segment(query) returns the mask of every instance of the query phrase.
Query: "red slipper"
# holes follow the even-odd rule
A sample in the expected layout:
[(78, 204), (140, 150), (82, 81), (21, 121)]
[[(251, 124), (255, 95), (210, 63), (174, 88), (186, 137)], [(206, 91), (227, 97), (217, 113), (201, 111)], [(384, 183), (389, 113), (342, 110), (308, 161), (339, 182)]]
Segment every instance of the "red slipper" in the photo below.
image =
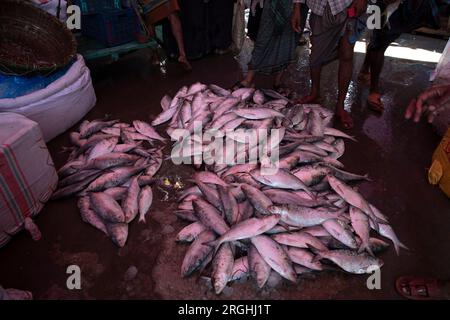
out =
[(396, 289), (399, 294), (404, 297), (411, 300), (440, 300), (444, 299), (440, 288), (441, 284), (439, 280), (432, 278), (426, 278), (407, 276), (402, 276), (396, 280)]

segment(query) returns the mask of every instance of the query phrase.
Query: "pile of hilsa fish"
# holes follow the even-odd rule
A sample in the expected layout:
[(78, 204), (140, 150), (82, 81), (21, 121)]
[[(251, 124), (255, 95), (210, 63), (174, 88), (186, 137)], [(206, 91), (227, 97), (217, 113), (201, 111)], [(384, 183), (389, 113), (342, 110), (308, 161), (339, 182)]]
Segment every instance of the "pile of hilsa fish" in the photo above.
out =
[[(351, 185), (356, 181), (369, 180), (367, 176), (354, 174), (343, 170), (344, 165), (338, 160), (344, 153), (345, 148), (344, 139), (354, 139), (346, 134), (330, 127), (333, 114), (318, 105), (293, 105), (286, 99), (271, 91), (263, 91), (245, 88), (231, 92), (214, 85), (206, 85), (197, 83), (188, 88), (184, 87), (172, 98), (165, 96), (161, 102), (163, 111), (151, 124), (157, 125), (170, 121), (167, 132), (182, 128), (193, 134), (197, 121), (205, 129), (212, 128), (225, 131), (243, 128), (275, 128), (281, 131), (275, 144), (279, 149), (280, 159), (274, 164), (278, 170), (271, 174), (264, 174), (261, 163), (227, 164), (208, 164), (205, 171), (197, 171), (193, 177), (195, 185), (183, 191), (179, 197), (179, 206), (175, 213), (177, 217), (190, 223), (177, 234), (176, 242), (190, 243), (182, 263), (181, 272), (183, 277), (211, 269), (211, 281), (216, 293), (220, 294), (229, 283), (239, 279), (254, 278), (258, 287), (263, 288), (274, 273), (294, 283), (301, 274), (329, 269), (330, 265), (354, 274), (368, 273), (382, 266), (384, 262), (374, 255), (387, 248), (390, 244), (372, 236), (378, 234), (392, 241), (398, 254), (400, 247), (406, 248), (399, 240), (388, 222), (388, 218), (372, 205)], [(248, 155), (253, 145), (239, 151)], [(208, 151), (208, 144), (203, 142), (201, 152)], [(198, 150), (194, 150), (189, 156), (195, 156)]]
[(115, 120), (109, 121), (101, 120), (83, 121), (78, 132), (71, 132), (70, 137), (72, 147), (68, 148), (71, 152), (67, 163), (57, 171), (60, 179), (58, 189), (51, 198), (57, 199), (75, 195), (79, 197), (78, 206), (82, 219), (103, 232), (111, 238), (114, 243), (120, 247), (125, 245), (128, 235), (128, 224), (139, 215), (139, 221), (144, 222), (153, 200), (153, 195), (151, 186), (156, 180), (154, 176), (162, 165), (162, 149), (161, 144), (165, 141), (150, 124), (139, 120), (133, 121), (132, 125)]

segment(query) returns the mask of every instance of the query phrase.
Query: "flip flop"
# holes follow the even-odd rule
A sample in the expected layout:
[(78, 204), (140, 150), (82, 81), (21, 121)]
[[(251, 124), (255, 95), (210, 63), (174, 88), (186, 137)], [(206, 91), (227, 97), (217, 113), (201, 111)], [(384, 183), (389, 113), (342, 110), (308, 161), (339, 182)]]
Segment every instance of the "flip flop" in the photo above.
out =
[(379, 93), (370, 93), (367, 99), (368, 106), (374, 111), (379, 113), (383, 113), (385, 108), (384, 109), (384, 105), (381, 100), (381, 94)]
[(411, 300), (443, 300), (444, 298), (440, 289), (440, 284), (439, 280), (431, 278), (426, 278), (407, 276), (402, 276), (396, 280), (396, 289), (399, 294), (404, 297)]

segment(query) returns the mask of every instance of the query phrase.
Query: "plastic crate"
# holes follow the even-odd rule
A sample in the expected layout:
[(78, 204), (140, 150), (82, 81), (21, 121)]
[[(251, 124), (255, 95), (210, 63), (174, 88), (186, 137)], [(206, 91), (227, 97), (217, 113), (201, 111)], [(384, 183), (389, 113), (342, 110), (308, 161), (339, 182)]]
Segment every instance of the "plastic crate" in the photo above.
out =
[(77, 5), (80, 7), (82, 14), (91, 14), (100, 13), (105, 10), (120, 9), (122, 8), (121, 4), (121, 0), (74, 0), (72, 4)]
[(96, 14), (86, 15), (82, 15), (82, 21), (81, 30), (84, 35), (94, 38), (102, 44), (109, 47), (126, 43), (135, 40), (136, 36), (139, 31), (139, 25), (138, 20), (133, 9), (124, 9), (120, 10), (111, 10)]

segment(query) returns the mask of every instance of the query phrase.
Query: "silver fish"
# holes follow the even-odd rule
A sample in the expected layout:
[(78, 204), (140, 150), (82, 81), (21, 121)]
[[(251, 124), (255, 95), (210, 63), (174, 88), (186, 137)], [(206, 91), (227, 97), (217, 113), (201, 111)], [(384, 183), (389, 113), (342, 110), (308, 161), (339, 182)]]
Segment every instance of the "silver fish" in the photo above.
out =
[(359, 209), (352, 206), (350, 208), (350, 214), (351, 222), (352, 226), (356, 233), (360, 238), (362, 242), (358, 252), (362, 252), (363, 250), (367, 250), (367, 252), (373, 256), (375, 256), (371, 249), (370, 242), (370, 225), (368, 216)]
[(225, 234), (230, 228), (222, 218), (220, 212), (216, 208), (206, 201), (202, 199), (198, 199), (193, 201), (193, 207), (196, 215), (201, 222), (207, 227), (213, 230), (220, 235)]
[(96, 228), (100, 230), (106, 234), (108, 234), (105, 224), (101, 218), (90, 208), (90, 204), (89, 197), (80, 197), (78, 201), (78, 207), (80, 211), (81, 215), (83, 221), (90, 224)]
[(323, 222), (322, 225), (333, 237), (348, 247), (352, 249), (358, 249), (358, 244), (356, 240), (348, 226), (337, 219), (330, 219)]
[(240, 222), (232, 226), (231, 229), (219, 237), (215, 242), (211, 244), (218, 248), (222, 243), (235, 241), (239, 240), (248, 239), (260, 235), (273, 228), (280, 220), (280, 215), (269, 215), (264, 217), (260, 219), (256, 218), (251, 218)]
[(270, 265), (264, 260), (254, 245), (250, 245), (248, 251), (248, 260), (250, 272), (251, 276), (255, 279), (258, 286), (260, 288), (264, 287), (270, 275), (271, 269)]
[(310, 269), (319, 271), (323, 270), (323, 266), (322, 265), (319, 261), (315, 261), (315, 255), (305, 249), (292, 247), (287, 250), (288, 257), (289, 255), (290, 260), (295, 263), (301, 265)]
[(357, 274), (362, 274), (374, 272), (374, 268), (381, 268), (383, 265), (383, 261), (380, 259), (371, 256), (365, 253), (358, 254), (353, 251), (347, 250), (335, 250), (329, 251), (319, 252), (317, 256), (320, 259), (325, 258), (332, 261), (344, 270), (350, 273)]
[(119, 204), (110, 196), (104, 193), (91, 193), (90, 198), (91, 208), (103, 219), (109, 222), (114, 223), (121, 223), (125, 222), (125, 216), (123, 211)]
[(206, 230), (200, 234), (190, 246), (186, 253), (182, 263), (181, 270), (181, 276), (185, 277), (189, 276), (199, 268), (211, 252), (213, 248), (205, 243), (215, 240), (215, 235), (213, 231)]
[(180, 242), (191, 242), (195, 240), (203, 231), (207, 230), (207, 229), (202, 223), (197, 221), (190, 224), (182, 229), (177, 235), (175, 241)]
[(234, 251), (230, 243), (223, 243), (220, 247), (213, 259), (212, 264), (212, 273), (211, 278), (214, 289), (216, 294), (220, 294), (232, 276), (233, 267), (234, 263)]
[(321, 208), (316, 209), (299, 206), (289, 205), (283, 205), (279, 206), (271, 206), (269, 209), (270, 212), (274, 214), (281, 214), (281, 221), (291, 226), (302, 227), (309, 227), (319, 225), (325, 221), (330, 219), (337, 218), (341, 217), (342, 212), (333, 212), (329, 210)]
[(262, 257), (269, 266), (283, 277), (293, 282), (297, 281), (296, 280), (296, 274), (293, 268), (292, 263), (287, 254), (281, 246), (269, 237), (264, 235), (261, 235), (251, 238), (251, 242), (256, 248)]
[(250, 202), (257, 211), (263, 214), (271, 214), (271, 211), (270, 213), (269, 208), (273, 205), (272, 201), (262, 192), (256, 188), (247, 184), (242, 184), (241, 187), (242, 190), (245, 194)]
[(283, 233), (272, 235), (272, 239), (281, 244), (294, 247), (303, 248), (309, 248), (309, 246), (313, 247), (319, 250), (327, 250), (327, 249), (320, 240), (308, 233), (300, 231), (300, 232), (287, 233)]
[(163, 141), (167, 140), (166, 139), (159, 135), (153, 127), (149, 124), (143, 121), (137, 120), (133, 121), (134, 126), (139, 133), (152, 139)]
[(122, 208), (123, 206), (123, 211), (125, 215), (125, 223), (129, 223), (134, 220), (134, 219), (137, 215), (139, 211), (139, 202), (138, 202), (140, 190), (138, 182), (138, 177), (134, 176), (131, 180), (130, 185), (128, 189), (127, 194), (123, 201)]
[(122, 247), (124, 246), (127, 240), (128, 236), (128, 224), (126, 223), (107, 223), (106, 225), (108, 233), (112, 240), (117, 246)]
[(144, 186), (146, 187), (142, 188), (139, 194), (138, 202), (139, 206), (139, 222), (141, 222), (145, 223), (146, 221), (145, 217), (149, 210), (152, 204), (153, 198), (153, 194), (151, 186)]
[(287, 171), (282, 169), (278, 169), (275, 174), (261, 174), (261, 170), (254, 170), (250, 173), (254, 179), (259, 182), (274, 188), (283, 189), (299, 190), (303, 190), (310, 194), (312, 193), (307, 186), (298, 178), (294, 175)]

